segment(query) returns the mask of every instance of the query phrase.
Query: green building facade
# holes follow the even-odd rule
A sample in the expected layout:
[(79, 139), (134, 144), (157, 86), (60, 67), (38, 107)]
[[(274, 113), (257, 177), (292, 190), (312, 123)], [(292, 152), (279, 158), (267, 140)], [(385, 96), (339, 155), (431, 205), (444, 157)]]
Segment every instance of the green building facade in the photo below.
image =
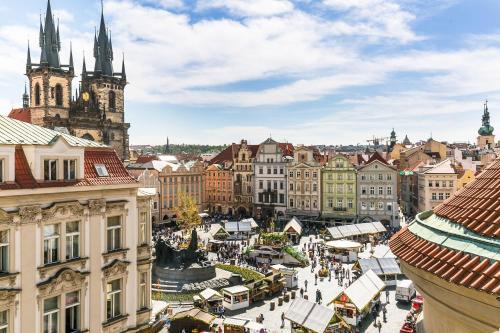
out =
[(356, 169), (346, 156), (342, 155), (335, 155), (329, 159), (328, 163), (323, 167), (321, 175), (322, 183), (322, 205), (321, 210), (323, 218), (336, 222), (340, 222), (355, 223), (357, 215), (356, 174)]

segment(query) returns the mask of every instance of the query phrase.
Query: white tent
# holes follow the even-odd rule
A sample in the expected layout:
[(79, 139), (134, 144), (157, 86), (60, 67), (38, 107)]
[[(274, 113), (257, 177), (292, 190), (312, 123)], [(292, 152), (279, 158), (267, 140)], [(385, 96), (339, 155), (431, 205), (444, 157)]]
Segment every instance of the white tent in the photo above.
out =
[(366, 307), (385, 287), (385, 283), (371, 270), (369, 270), (359, 278), (352, 283), (344, 292), (344, 293), (356, 307), (360, 311)]
[(361, 243), (353, 241), (342, 239), (340, 240), (329, 241), (325, 243), (325, 246), (337, 249), (341, 249), (352, 250), (361, 248), (363, 246)]
[(301, 298), (296, 298), (293, 302), (288, 310), (285, 314), (285, 318), (311, 331), (321, 333), (325, 332), (334, 314), (334, 310), (326, 307)]
[(294, 232), (301, 236), (303, 227), (300, 221), (295, 217), (294, 217), (285, 225), (284, 230), (285, 233), (289, 232), (290, 227)]

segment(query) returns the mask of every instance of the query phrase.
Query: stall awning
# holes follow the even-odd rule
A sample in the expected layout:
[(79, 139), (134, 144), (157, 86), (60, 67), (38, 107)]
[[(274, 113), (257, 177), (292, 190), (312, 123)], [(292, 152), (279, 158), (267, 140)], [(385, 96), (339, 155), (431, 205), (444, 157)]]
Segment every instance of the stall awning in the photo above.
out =
[(197, 308), (193, 308), (193, 309), (176, 313), (171, 319), (173, 321), (183, 318), (188, 318), (186, 317), (192, 318), (196, 320), (198, 320), (207, 324), (211, 324), (216, 317), (208, 313)]
[(213, 289), (209, 288), (207, 288), (201, 292), (199, 294), (201, 298), (207, 301), (214, 301), (221, 300), (223, 299), (222, 295)]
[(251, 223), (249, 222), (245, 222), (241, 221), (239, 222), (226, 222), (224, 226), (224, 228), (226, 231), (227, 232), (250, 232), (251, 230)]
[(371, 270), (379, 276), (386, 275), (402, 274), (399, 266), (397, 262), (394, 258), (372, 258), (368, 259), (358, 259), (358, 263), (362, 272), (365, 273)]
[(248, 319), (238, 318), (234, 318), (228, 317), (224, 319), (223, 324), (225, 325), (229, 325), (239, 327), (244, 327), (249, 321)]
[(339, 300), (343, 293), (348, 297), (351, 302), (355, 305), (358, 310), (363, 310), (380, 292), (385, 286), (385, 284), (371, 269), (364, 274), (352, 283), (344, 292), (339, 294), (334, 300)]
[(361, 235), (370, 234), (382, 233), (386, 231), (385, 227), (379, 222), (367, 222), (369, 223), (350, 224), (334, 227), (328, 228), (328, 231), (333, 239), (339, 239), (348, 237)]
[(334, 315), (334, 310), (326, 307), (301, 298), (296, 298), (293, 302), (288, 310), (285, 314), (285, 318), (303, 327), (318, 333), (323, 333), (327, 328)]
[(234, 286), (222, 289), (223, 291), (228, 293), (231, 294), (238, 294), (240, 293), (247, 292), (250, 290), (246, 287), (241, 285), (236, 285), (238, 286)]
[(249, 222), (252, 229), (255, 229), (259, 227), (255, 220), (252, 218), (247, 218), (249, 219), (244, 219), (240, 221), (240, 223), (243, 222)]
[(325, 243), (326, 246), (329, 247), (337, 249), (346, 249), (344, 250), (358, 249), (362, 247), (363, 246), (361, 243), (353, 241), (347, 240), (333, 240), (335, 241), (330, 241)]

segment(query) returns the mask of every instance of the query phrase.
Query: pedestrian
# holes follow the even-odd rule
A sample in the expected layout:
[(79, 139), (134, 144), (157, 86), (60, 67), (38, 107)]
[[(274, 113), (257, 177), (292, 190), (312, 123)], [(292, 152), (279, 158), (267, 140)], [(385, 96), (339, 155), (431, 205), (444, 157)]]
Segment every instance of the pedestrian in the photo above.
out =
[(317, 285), (317, 282), (318, 276), (316, 272), (315, 277), (315, 285)]
[(283, 311), (281, 315), (282, 325), (281, 323), (281, 328), (284, 328), (285, 324), (285, 315)]
[(305, 292), (307, 292), (307, 288), (308, 282), (306, 279), (304, 283), (305, 285)]
[(390, 302), (389, 297), (389, 290), (386, 290), (385, 295), (386, 293), (386, 301), (389, 305)]

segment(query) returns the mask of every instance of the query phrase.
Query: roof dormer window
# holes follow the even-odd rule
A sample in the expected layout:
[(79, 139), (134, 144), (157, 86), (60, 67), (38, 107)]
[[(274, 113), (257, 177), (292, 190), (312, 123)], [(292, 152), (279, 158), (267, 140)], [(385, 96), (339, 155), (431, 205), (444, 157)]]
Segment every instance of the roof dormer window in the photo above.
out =
[(53, 181), (57, 180), (57, 160), (44, 160), (44, 180), (49, 181)]
[(109, 177), (109, 174), (107, 169), (105, 165), (103, 164), (96, 164), (94, 165), (97, 173), (99, 177)]

